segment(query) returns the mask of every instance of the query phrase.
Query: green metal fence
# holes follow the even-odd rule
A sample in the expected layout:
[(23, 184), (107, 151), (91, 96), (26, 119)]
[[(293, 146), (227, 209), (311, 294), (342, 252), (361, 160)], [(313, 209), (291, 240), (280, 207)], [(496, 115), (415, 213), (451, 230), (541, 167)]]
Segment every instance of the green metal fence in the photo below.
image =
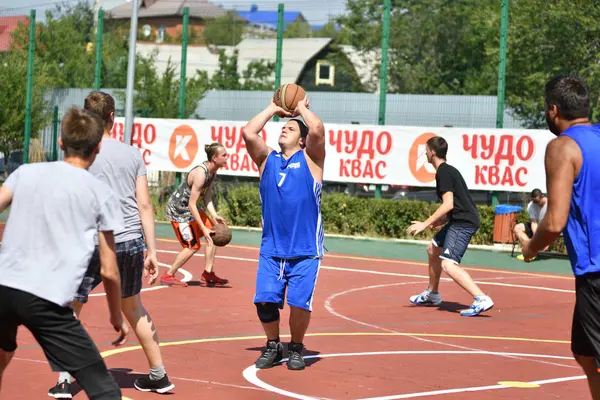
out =
[[(158, 17), (143, 5), (138, 9), (134, 115), (162, 118), (203, 118), (197, 107), (210, 91), (272, 91), (282, 83), (295, 82), (307, 87), (308, 92), (328, 92), (348, 101), (357, 93), (379, 94), (377, 108), (371, 111), (380, 125), (390, 121), (391, 98), (397, 94), (432, 95), (486, 96), (495, 98), (495, 127), (504, 128), (507, 116), (526, 128), (544, 127), (542, 96), (543, 82), (557, 73), (577, 73), (587, 80), (593, 92), (598, 88), (600, 44), (600, 27), (594, 22), (600, 18), (600, 6), (593, 2), (572, 2), (565, 0), (513, 0), (444, 2), (440, 0), (402, 1), (380, 0), (347, 0), (343, 2), (306, 0), (274, 7), (259, 2), (258, 9), (225, 9), (215, 5), (202, 15), (196, 9), (184, 8)], [(57, 112), (53, 90), (69, 88), (116, 90), (118, 104), (124, 105), (128, 62), (128, 39), (133, 1), (110, 10), (96, 9), (91, 4), (79, 2), (41, 10), (0, 9), (0, 19), (23, 18), (19, 26), (9, 28), (12, 34), (0, 36), (4, 50), (0, 54), (0, 88), (2, 93), (15, 93), (0, 108), (0, 152), (23, 150), (23, 161), (29, 163), (31, 140), (50, 129), (52, 141), (56, 140), (61, 109)], [(47, 147), (47, 159), (56, 159), (60, 153), (55, 142)], [(264, 7), (275, 20), (259, 20)], [(423, 108), (423, 121), (433, 121), (431, 113)], [(593, 101), (594, 119), (597, 115), (596, 94)], [(230, 116), (235, 119), (236, 109), (231, 109)], [(464, 111), (455, 107), (453, 114)]]

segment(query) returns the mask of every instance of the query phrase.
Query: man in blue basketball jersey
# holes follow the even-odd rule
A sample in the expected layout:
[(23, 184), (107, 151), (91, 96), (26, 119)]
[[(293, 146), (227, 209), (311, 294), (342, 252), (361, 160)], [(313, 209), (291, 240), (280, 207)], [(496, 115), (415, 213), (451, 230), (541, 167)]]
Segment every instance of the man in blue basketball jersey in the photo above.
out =
[(548, 81), (545, 87), (545, 113), (549, 130), (558, 137), (549, 142), (546, 149), (545, 159), (548, 199), (547, 211), (532, 238), (523, 244), (524, 261), (529, 261), (547, 246), (554, 242), (564, 228), (564, 237), (576, 283), (576, 298), (572, 326), (571, 348), (575, 358), (586, 374), (593, 399), (600, 400), (600, 208), (597, 203), (600, 196), (600, 180), (597, 175), (600, 167), (600, 125), (592, 125), (589, 120), (590, 110), (589, 94), (586, 84), (578, 77), (560, 76)]
[[(290, 308), (290, 319), (291, 341), (288, 347), (289, 359), (286, 366), (292, 370), (301, 370), (305, 368), (303, 356), (303, 340), (309, 324), (312, 308), (312, 302), (321, 260), (324, 254), (323, 245), (324, 234), (321, 216), (320, 205), (325, 155), (325, 136), (323, 123), (309, 108), (309, 102), (306, 98), (299, 102), (293, 113), (287, 112), (273, 102), (265, 109), (254, 117), (242, 130), (248, 153), (259, 168), (262, 211), (262, 234), (254, 300), (258, 315), (267, 337), (266, 348), (256, 362), (256, 368), (269, 368), (282, 359), (283, 346), (279, 338), (279, 309), (283, 309), (285, 292), (287, 287), (287, 301)], [(278, 142), (281, 151), (270, 149), (258, 134), (274, 115), (294, 118), (300, 115), (303, 120), (291, 119), (283, 126)]]

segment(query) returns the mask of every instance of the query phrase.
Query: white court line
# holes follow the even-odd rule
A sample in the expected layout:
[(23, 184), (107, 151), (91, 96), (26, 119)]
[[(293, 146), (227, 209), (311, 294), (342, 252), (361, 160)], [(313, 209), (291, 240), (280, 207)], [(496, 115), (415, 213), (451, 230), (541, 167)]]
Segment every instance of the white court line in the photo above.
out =
[[(478, 351), (385, 351), (381, 352), (347, 353), (328, 354), (324, 354), (305, 356), (304, 359), (343, 357), (370, 356), (419, 354), (422, 355), (444, 354), (473, 355), (494, 355), (508, 357), (542, 358), (563, 359), (571, 359), (571, 357), (558, 356), (539, 354), (494, 352)], [(512, 387), (498, 384), (486, 386), (472, 387), (449, 389), (425, 392), (419, 392), (378, 397), (366, 398), (361, 400), (390, 400), (421, 397), (446, 394), (501, 389), (508, 389)], [(273, 386), (261, 380), (257, 375), (258, 370), (255, 365), (251, 365), (242, 372), (245, 379), (259, 387), (277, 394), (293, 398), (304, 400), (308, 400), (323, 399), (319, 397), (312, 397), (289, 391)], [(540, 385), (575, 380), (586, 379), (585, 375), (574, 376), (527, 382), (528, 383)], [(287, 361), (287, 359), (282, 359), (282, 363)]]
[[(430, 343), (471, 351), (485, 352), (484, 350), (452, 344), (435, 340), (406, 334), (403, 332), (382, 327), (378, 325), (367, 323), (347, 316), (337, 312), (331, 305), (332, 301), (337, 297), (351, 293), (361, 291), (386, 287), (406, 285), (420, 283), (422, 282), (402, 282), (398, 283), (377, 285), (355, 288), (333, 294), (325, 300), (324, 305), (325, 309), (331, 314), (347, 321), (357, 323), (357, 324), (387, 332), (400, 334), (423, 342)], [(522, 359), (525, 360), (543, 364), (547, 364), (555, 366), (570, 368), (579, 368), (575, 366), (539, 360)], [(504, 356), (506, 357), (519, 359), (518, 357)], [(469, 317), (460, 317), (464, 319)], [(492, 354), (492, 352), (487, 353)]]
[[(169, 374), (169, 379), (174, 380), (178, 380), (199, 383), (203, 383), (220, 386), (231, 387), (241, 389), (251, 390), (258, 391), (264, 391), (264, 389), (257, 387), (253, 386), (249, 386), (230, 384), (213, 381), (207, 380), (195, 379), (178, 377), (170, 376)], [(130, 374), (137, 374), (144, 375), (144, 372), (135, 371), (131, 371)]]
[[(408, 274), (377, 271), (373, 270), (355, 269), (327, 266), (322, 265), (320, 269), (343, 271), (361, 273), (390, 276), (418, 278), (429, 279), (429, 276), (413, 274)], [(504, 283), (489, 282), (476, 280), (475, 283), (482, 285), (491, 285), (509, 287), (556, 292), (569, 293), (575, 293), (574, 290), (561, 289), (538, 286), (521, 285)], [(239, 261), (258, 262), (258, 259), (244, 258), (240, 257), (220, 256), (217, 255), (216, 258), (226, 259)], [(158, 252), (178, 254), (176, 251), (164, 250), (157, 250)], [(452, 279), (442, 277), (441, 280), (446, 281), (452, 281)], [(204, 254), (195, 254), (196, 257), (204, 257)]]
[[(188, 282), (192, 279), (193, 275), (185, 269), (181, 268), (177, 271), (183, 275), (182, 282)], [(163, 285), (159, 285), (148, 288), (142, 288), (140, 292), (146, 292), (163, 289), (169, 288), (169, 286)], [(99, 297), (107, 295), (105, 292), (101, 293), (90, 294), (89, 297)], [(164, 263), (158, 262), (158, 265), (163, 267), (170, 268), (170, 265)]]

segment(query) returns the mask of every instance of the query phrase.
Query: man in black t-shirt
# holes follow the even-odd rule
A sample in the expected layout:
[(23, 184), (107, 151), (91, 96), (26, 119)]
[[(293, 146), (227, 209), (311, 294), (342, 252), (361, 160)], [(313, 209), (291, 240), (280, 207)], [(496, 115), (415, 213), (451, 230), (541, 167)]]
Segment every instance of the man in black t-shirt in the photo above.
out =
[(474, 301), (470, 308), (461, 311), (461, 316), (475, 316), (492, 308), (494, 304), (490, 297), (484, 294), (474, 282), (468, 273), (463, 269), (459, 265), (471, 239), (480, 226), (480, 217), (476, 206), (469, 194), (467, 186), (460, 172), (454, 167), (446, 163), (446, 156), (448, 148), (447, 142), (440, 136), (427, 140), (426, 151), (428, 162), (432, 164), (436, 170), (436, 190), (442, 204), (433, 215), (423, 222), (416, 221), (406, 230), (410, 234), (415, 235), (423, 231), (429, 226), (436, 227), (445, 223), (444, 227), (436, 234), (427, 249), (429, 260), (429, 286), (425, 291), (410, 298), (411, 303), (418, 305), (438, 306), (443, 302), (438, 290), (442, 270), (464, 289), (473, 296)]

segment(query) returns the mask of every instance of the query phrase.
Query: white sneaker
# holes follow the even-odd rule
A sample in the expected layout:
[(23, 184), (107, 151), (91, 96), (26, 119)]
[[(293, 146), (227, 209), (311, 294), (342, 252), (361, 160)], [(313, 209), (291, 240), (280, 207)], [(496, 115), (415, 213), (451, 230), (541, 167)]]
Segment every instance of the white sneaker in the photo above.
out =
[(427, 306), (438, 306), (442, 303), (442, 299), (440, 294), (436, 292), (435, 294), (428, 289), (417, 295), (411, 296), (410, 299), (411, 303), (416, 305)]
[(490, 310), (494, 305), (493, 301), (490, 297), (485, 295), (481, 295), (476, 297), (472, 305), (469, 309), (463, 310), (460, 312), (462, 316), (476, 316), (483, 312)]

